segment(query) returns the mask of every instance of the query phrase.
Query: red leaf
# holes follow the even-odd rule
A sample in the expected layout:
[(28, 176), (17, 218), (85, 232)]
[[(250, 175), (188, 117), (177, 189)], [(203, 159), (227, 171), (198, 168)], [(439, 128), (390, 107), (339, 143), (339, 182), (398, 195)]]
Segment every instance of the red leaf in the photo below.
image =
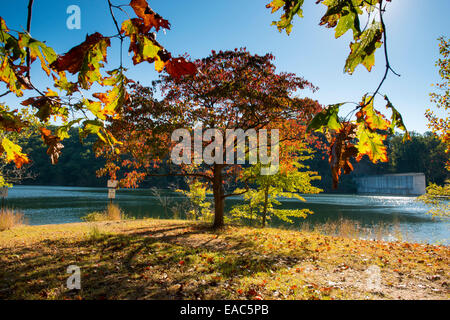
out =
[(97, 32), (93, 34), (86, 36), (86, 40), (78, 46), (74, 47), (68, 52), (62, 56), (60, 56), (49, 66), (53, 69), (59, 72), (67, 70), (73, 74), (79, 72), (82, 66), (85, 55), (89, 50), (101, 40), (106, 39), (99, 33)]
[(258, 294), (256, 290), (252, 289), (249, 289), (247, 293), (248, 296), (256, 296)]
[(173, 77), (177, 79), (179, 79), (184, 75), (191, 75), (196, 73), (197, 72), (197, 68), (194, 63), (186, 61), (186, 59), (182, 57), (178, 57), (180, 58), (173, 58), (171, 59), (167, 62), (165, 67), (167, 72), (168, 73)]
[(354, 137), (355, 128), (356, 128), (354, 124), (348, 123), (344, 125), (343, 129), (338, 132), (337, 133), (330, 146), (329, 161), (331, 167), (333, 182), (333, 188), (337, 190), (340, 175), (343, 168), (344, 170), (344, 174), (348, 174), (353, 171), (353, 167), (350, 161), (350, 159), (358, 155), (358, 149), (350, 142)]

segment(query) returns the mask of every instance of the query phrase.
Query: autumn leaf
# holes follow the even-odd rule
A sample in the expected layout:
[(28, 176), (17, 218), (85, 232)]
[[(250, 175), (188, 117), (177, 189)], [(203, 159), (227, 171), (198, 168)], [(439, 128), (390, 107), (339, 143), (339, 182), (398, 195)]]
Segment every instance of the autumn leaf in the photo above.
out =
[(324, 25), (329, 28), (335, 28), (335, 37), (338, 38), (344, 34), (349, 30), (353, 30), (353, 34), (355, 41), (361, 32), (360, 27), (359, 14), (362, 14), (362, 12), (358, 7), (354, 5), (353, 0), (325, 0), (321, 2), (328, 7), (328, 8), (325, 14), (321, 19), (320, 25)]
[(358, 142), (357, 146), (358, 150), (358, 155), (357, 160), (359, 161), (366, 154), (373, 163), (382, 162), (388, 162), (386, 145), (383, 143), (386, 138), (386, 136), (373, 131), (368, 128), (362, 122), (358, 127), (356, 134), (357, 136)]
[(91, 35), (87, 35), (85, 41), (79, 45), (70, 49), (67, 53), (63, 55), (58, 57), (56, 61), (55, 61), (49, 66), (58, 72), (66, 70), (73, 74), (75, 74), (80, 71), (83, 64), (84, 58), (87, 52), (96, 44), (103, 40), (105, 38), (98, 32)]
[(17, 168), (21, 168), (24, 164), (26, 164), (30, 162), (26, 154), (22, 153), (22, 148), (18, 145), (9, 140), (8, 138), (4, 137), (2, 140), (0, 148), (0, 152), (2, 153), (6, 153), (6, 161), (7, 163), (12, 162), (14, 162)]
[(270, 8), (272, 9), (271, 13), (273, 13), (277, 11), (286, 4), (284, 0), (272, 0), (272, 2), (266, 5), (266, 8)]
[(411, 139), (408, 131), (404, 123), (401, 115), (393, 105), (390, 101), (389, 98), (385, 95), (384, 97), (387, 103), (386, 108), (391, 110), (392, 111), (391, 120), (390, 132), (393, 133), (395, 132), (395, 128), (397, 128), (404, 131), (405, 133), (403, 141), (409, 140)]
[(173, 58), (166, 63), (165, 68), (168, 74), (169, 74), (176, 79), (180, 79), (183, 75), (191, 75), (197, 72), (197, 68), (194, 63), (186, 61), (186, 59), (182, 57), (178, 57), (180, 58)]
[(107, 116), (111, 116), (114, 119), (118, 119), (122, 106), (128, 101), (129, 97), (125, 87), (130, 82), (123, 74), (121, 68), (107, 72), (111, 75), (103, 79), (102, 84), (105, 85), (113, 86), (112, 89), (105, 92), (94, 93), (93, 96), (101, 101), (92, 101), (85, 98), (84, 103), (86, 106), (98, 119), (105, 120)]
[(149, 6), (146, 0), (131, 0), (130, 5), (133, 9), (137, 16), (142, 19), (146, 29), (145, 29), (148, 33), (150, 29), (154, 27), (157, 32), (161, 28), (170, 29), (170, 23), (152, 10)]
[(25, 100), (20, 103), (25, 106), (32, 106), (38, 109), (35, 115), (42, 121), (47, 122), (52, 114), (56, 114), (61, 112), (60, 108), (61, 104), (58, 99), (51, 96), (40, 96), (38, 97), (32, 97)]
[(58, 74), (59, 78), (53, 74), (52, 75), (54, 81), (54, 85), (55, 87), (65, 91), (67, 95), (72, 95), (74, 92), (78, 91), (78, 83), (76, 83), (68, 81), (67, 76), (66, 78), (66, 73), (63, 71)]
[(148, 33), (144, 24), (141, 19), (131, 19), (125, 21), (122, 23), (121, 32), (122, 33), (130, 38), (130, 44), (129, 51), (134, 53), (132, 60), (135, 65), (145, 61), (151, 63), (155, 62), (155, 68), (158, 72), (162, 71), (166, 63), (172, 56), (156, 41), (154, 34)]
[(9, 60), (7, 56), (3, 56), (0, 64), (0, 81), (1, 81), (5, 82), (9, 90), (14, 93), (19, 97), (23, 95), (21, 82), (19, 80), (14, 70), (12, 65)]
[(348, 122), (343, 124), (343, 127), (338, 130), (334, 132), (334, 137), (331, 142), (329, 154), (329, 161), (331, 169), (333, 182), (333, 188), (335, 189), (338, 187), (339, 177), (341, 174), (343, 168), (344, 170), (344, 174), (348, 174), (353, 171), (353, 167), (349, 159), (356, 157), (359, 151), (352, 142), (355, 137), (356, 124)]
[(310, 123), (307, 128), (307, 132), (309, 132), (322, 129), (324, 127), (328, 129), (337, 130), (341, 129), (341, 124), (340, 124), (338, 115), (339, 109), (345, 103), (340, 103), (338, 104), (330, 105), (314, 116), (313, 120)]
[(41, 67), (49, 76), (51, 71), (50, 66), (58, 58), (54, 50), (42, 42), (32, 38), (26, 33), (20, 33), (19, 36), (19, 43), (20, 47), (24, 48), (28, 48), (30, 53), (30, 57), (32, 62), (39, 58), (41, 63)]
[(279, 31), (285, 30), (288, 36), (292, 30), (293, 26), (292, 22), (295, 16), (303, 17), (303, 13), (302, 8), (304, 0), (274, 0), (267, 4), (266, 8), (272, 9), (272, 14), (278, 10), (283, 7), (284, 12), (278, 21), (273, 21), (272, 24), (276, 26)]
[(104, 142), (107, 142), (105, 138), (103, 136), (100, 131), (104, 126), (102, 122), (98, 120), (85, 120), (82, 125), (79, 129), (80, 140), (82, 141), (84, 139), (90, 134), (94, 134), (98, 135), (100, 139)]
[(19, 132), (23, 129), (22, 128), (28, 125), (27, 121), (22, 121), (22, 119), (14, 113), (18, 110), (13, 111), (9, 111), (6, 107), (0, 104), (0, 129), (4, 131), (10, 131)]
[(65, 147), (64, 146), (60, 141), (60, 138), (54, 135), (52, 135), (51, 131), (45, 128), (40, 128), (41, 136), (45, 143), (49, 148), (47, 149), (47, 153), (50, 157), (52, 165), (57, 164), (57, 163), (62, 152), (61, 150)]
[(79, 73), (78, 78), (81, 85), (84, 89), (89, 89), (92, 83), (101, 79), (102, 77), (99, 69), (103, 66), (103, 62), (107, 62), (107, 49), (110, 45), (110, 39), (102, 36), (99, 32), (86, 36), (86, 40), (79, 45), (73, 48), (68, 52), (62, 56), (59, 56), (50, 66), (54, 71), (61, 72), (66, 70), (73, 74)]
[(350, 44), (351, 52), (346, 61), (344, 69), (346, 73), (352, 74), (357, 66), (362, 63), (370, 73), (372, 68), (375, 63), (375, 53), (376, 49), (380, 47), (382, 43), (381, 41), (383, 33), (383, 29), (381, 23), (374, 20), (370, 26), (360, 35), (356, 41)]
[(380, 130), (384, 131), (388, 129), (392, 125), (379, 111), (375, 110), (373, 105), (374, 101), (373, 97), (363, 96), (363, 102), (361, 102), (362, 107), (356, 116), (358, 121), (364, 121), (367, 125), (369, 129), (373, 131)]

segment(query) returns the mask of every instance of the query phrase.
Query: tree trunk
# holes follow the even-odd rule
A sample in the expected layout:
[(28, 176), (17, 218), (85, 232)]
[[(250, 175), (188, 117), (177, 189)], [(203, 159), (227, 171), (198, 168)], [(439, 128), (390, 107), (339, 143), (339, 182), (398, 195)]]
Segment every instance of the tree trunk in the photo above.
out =
[(215, 214), (213, 228), (219, 228), (224, 226), (224, 191), (223, 184), (222, 169), (223, 165), (218, 164), (214, 164), (213, 173), (213, 184), (214, 206)]
[(264, 197), (265, 195), (264, 202), (263, 217), (262, 221), (262, 225), (263, 229), (265, 227), (266, 219), (267, 210), (268, 204), (268, 197), (269, 187), (268, 185), (265, 189), (265, 192)]

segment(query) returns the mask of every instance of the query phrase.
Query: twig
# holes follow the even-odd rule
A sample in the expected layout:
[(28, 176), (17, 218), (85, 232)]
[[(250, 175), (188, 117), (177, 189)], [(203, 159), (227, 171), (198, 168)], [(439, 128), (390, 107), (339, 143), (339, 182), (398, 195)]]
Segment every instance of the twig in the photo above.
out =
[[(28, 34), (30, 34), (31, 26), (32, 12), (32, 8), (34, 0), (29, 0), (28, 7), (27, 25), (27, 29), (26, 30)], [(27, 55), (26, 60), (26, 64), (28, 69), (26, 74), (26, 78), (30, 81), (30, 70), (31, 60), (30, 51), (28, 47), (26, 50)]]
[(9, 90), (4, 93), (0, 95), (0, 97), (2, 97), (7, 95), (12, 92)]
[(379, 10), (380, 22), (382, 26), (383, 31), (384, 43), (384, 52), (385, 56), (386, 66), (385, 72), (382, 79), (374, 93), (371, 97), (369, 101), (362, 106), (361, 108), (366, 106), (370, 104), (378, 93), (385, 81), (388, 75), (389, 71), (400, 77), (400, 75), (393, 70), (390, 65), (388, 54), (387, 43), (387, 35), (386, 28), (383, 17), (383, 14), (385, 11), (382, 6), (383, 4), (383, 0), (379, 0)]
[[(123, 41), (124, 37), (122, 34), (117, 21), (116, 19), (112, 8), (115, 7), (117, 8), (117, 6), (113, 6), (110, 0), (108, 0), (109, 10), (110, 8), (110, 13), (116, 28), (117, 29), (120, 41), (120, 67), (122, 70), (123, 60)], [(122, 8), (121, 10), (123, 11)], [(120, 10), (120, 7), (119, 8)]]

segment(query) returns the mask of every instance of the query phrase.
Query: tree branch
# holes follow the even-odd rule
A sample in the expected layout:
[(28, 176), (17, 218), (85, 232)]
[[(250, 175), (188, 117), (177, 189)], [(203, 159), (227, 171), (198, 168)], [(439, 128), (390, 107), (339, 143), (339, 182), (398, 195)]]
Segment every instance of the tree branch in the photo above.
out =
[(383, 31), (384, 43), (384, 51), (385, 59), (386, 63), (385, 72), (382, 79), (374, 93), (371, 97), (370, 100), (363, 106), (366, 106), (370, 104), (378, 93), (385, 81), (388, 75), (389, 71), (400, 77), (400, 75), (393, 70), (390, 65), (388, 54), (387, 43), (387, 35), (386, 28), (383, 17), (385, 10), (382, 6), (383, 4), (383, 0), (379, 0), (379, 12), (380, 22), (382, 26)]
[[(30, 34), (31, 26), (32, 12), (32, 8), (34, 0), (29, 0), (28, 5), (27, 25), (27, 29), (26, 30), (28, 34)], [(31, 60), (30, 51), (28, 47), (26, 50), (27, 55), (26, 60), (26, 64), (28, 69), (26, 74), (26, 78), (30, 81), (30, 70)]]
[(112, 8), (117, 6), (112, 5), (111, 1), (109, 0), (108, 0), (109, 10), (110, 8), (110, 13), (116, 28), (117, 29), (120, 41), (120, 68), (122, 68), (123, 64), (123, 41), (124, 37), (122, 34), (117, 21), (116, 19)]

